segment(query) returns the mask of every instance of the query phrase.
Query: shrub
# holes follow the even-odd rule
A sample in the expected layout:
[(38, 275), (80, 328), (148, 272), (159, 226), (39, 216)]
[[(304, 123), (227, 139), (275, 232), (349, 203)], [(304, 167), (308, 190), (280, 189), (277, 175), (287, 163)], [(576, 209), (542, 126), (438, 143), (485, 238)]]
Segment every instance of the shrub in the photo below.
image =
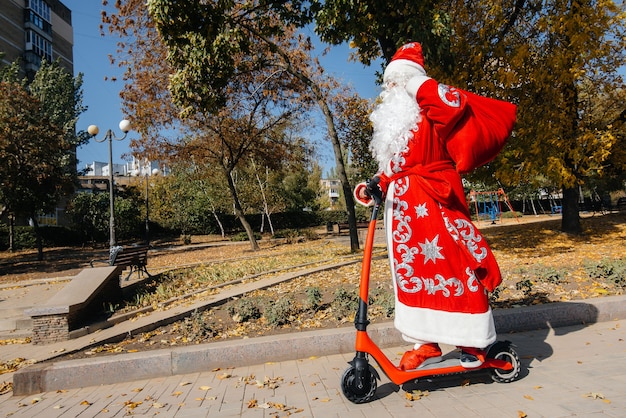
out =
[(523, 279), (525, 280), (518, 281), (515, 286), (517, 291), (518, 290), (522, 291), (525, 297), (529, 297), (532, 293), (533, 287), (533, 283), (532, 281), (528, 279)]
[(623, 288), (626, 287), (626, 259), (610, 259), (606, 258), (598, 262), (585, 262), (585, 270), (590, 278), (595, 279), (612, 282), (618, 286)]
[(292, 319), (291, 317), (294, 311), (294, 300), (290, 297), (282, 297), (275, 302), (271, 303), (265, 310), (264, 316), (270, 325), (276, 326), (285, 325), (290, 323)]
[[(250, 239), (245, 231), (236, 234), (231, 237), (231, 241), (238, 241), (236, 242), (243, 241), (247, 241)], [(261, 240), (262, 236), (258, 233), (254, 232), (254, 236), (256, 240)]]
[(228, 308), (228, 312), (231, 316), (234, 321), (239, 323), (243, 322), (247, 322), (251, 320), (258, 319), (261, 317), (261, 313), (259, 309), (255, 300), (248, 298), (243, 298), (245, 299), (240, 299), (230, 304)]
[(373, 295), (373, 299), (372, 304), (379, 306), (383, 309), (383, 313), (388, 317), (394, 316), (395, 308), (395, 296), (392, 290), (383, 288), (377, 288)]
[(180, 325), (180, 331), (182, 336), (189, 342), (197, 341), (201, 341), (207, 338), (211, 338), (217, 334), (212, 328), (210, 324), (210, 318), (208, 312), (200, 312), (196, 309), (191, 315), (185, 318)]
[(547, 282), (553, 284), (562, 284), (567, 283), (567, 279), (565, 277), (567, 273), (562, 270), (558, 270), (554, 268), (549, 266), (538, 265), (533, 268), (533, 273), (537, 279), (537, 280)]
[(356, 292), (348, 291), (342, 287), (336, 290), (333, 301), (331, 303), (331, 307), (337, 319), (341, 319), (349, 316), (355, 313), (358, 308), (358, 296)]
[(322, 298), (322, 294), (320, 288), (316, 286), (317, 287), (311, 287), (307, 288), (305, 292), (307, 297), (306, 300), (306, 308), (316, 312), (321, 306)]

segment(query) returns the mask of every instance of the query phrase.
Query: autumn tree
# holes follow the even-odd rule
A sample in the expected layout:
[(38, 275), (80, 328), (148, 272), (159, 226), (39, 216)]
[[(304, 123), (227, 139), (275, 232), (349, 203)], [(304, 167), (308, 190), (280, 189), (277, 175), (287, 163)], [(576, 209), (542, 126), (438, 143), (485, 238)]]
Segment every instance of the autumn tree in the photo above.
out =
[[(68, 203), (66, 214), (75, 229), (90, 240), (94, 244), (108, 239), (109, 227), (109, 192), (84, 193), (76, 193)], [(129, 239), (137, 237), (142, 221), (140, 208), (142, 203), (139, 197), (139, 192), (133, 188), (124, 188), (115, 193), (115, 212), (117, 236), (123, 239)]]
[(353, 1), (345, 0), (334, 0), (330, 1), (314, 0), (311, 8), (316, 25), (316, 31), (324, 42), (333, 45), (337, 45), (347, 42), (355, 49), (355, 58), (367, 66), (382, 56), (387, 63), (399, 46), (408, 42), (417, 41), (421, 42), (426, 60), (432, 66), (448, 69), (452, 68), (453, 58), (449, 51), (452, 38), (450, 19), (444, 8), (447, 2), (432, 0), (423, 1), (399, 0), (383, 2), (372, 0)]
[(222, 225), (219, 216), (228, 205), (219, 197), (224, 195), (223, 190), (213, 190), (221, 179), (219, 175), (193, 163), (187, 162), (181, 162), (173, 165), (169, 174), (158, 178), (149, 188), (150, 196), (150, 217), (163, 227), (180, 232), (183, 240), (188, 242), (192, 234), (204, 234), (214, 232), (205, 229), (212, 215), (220, 226)]
[[(51, 123), (39, 100), (30, 94), (20, 85), (15, 83), (0, 81), (0, 201), (9, 215), (10, 225), (10, 238), (9, 249), (13, 251), (13, 227), (15, 216), (22, 215), (34, 220), (40, 211), (47, 211), (54, 208), (65, 185), (65, 163), (70, 147), (64, 136), (62, 128)], [(39, 259), (43, 259), (43, 252), (40, 238), (38, 238)]]
[(29, 92), (40, 101), (43, 111), (49, 117), (50, 123), (60, 127), (63, 131), (66, 140), (72, 148), (68, 161), (67, 169), (70, 176), (76, 174), (76, 164), (75, 149), (89, 141), (90, 135), (85, 131), (76, 129), (79, 116), (88, 109), (83, 103), (83, 73), (73, 76), (57, 62), (48, 63), (44, 61), (32, 80), (28, 85)]
[(579, 217), (579, 189), (591, 175), (601, 175), (606, 168), (613, 154), (623, 147), (623, 124), (617, 123), (626, 97), (623, 81), (617, 70), (625, 64), (626, 37), (623, 8), (610, 1), (571, 1), (542, 2), (522, 1), (510, 4), (482, 1), (480, 6), (456, 6), (451, 9), (457, 41), (454, 46), (454, 53), (459, 58), (455, 79), (474, 90), (518, 102), (518, 120), (514, 135), (494, 167), (497, 178), (510, 185), (531, 182), (544, 177), (561, 187), (563, 212), (561, 230), (578, 235), (582, 230)]
[[(249, 146), (236, 146), (223, 150), (229, 160), (220, 160), (217, 148), (210, 149), (208, 153), (202, 151), (201, 140), (195, 141), (190, 132), (200, 132), (205, 139), (212, 138), (204, 148), (219, 146), (221, 141), (230, 142), (234, 141), (249, 142), (249, 137), (234, 138), (235, 132), (226, 132), (222, 138), (216, 137), (225, 127), (227, 122), (237, 126), (251, 125), (252, 120), (237, 119), (231, 114), (252, 96), (274, 103), (270, 112), (282, 112), (278, 103), (287, 99), (298, 102), (300, 106), (290, 109), (291, 113), (305, 109), (310, 100), (305, 97), (299, 98), (291, 92), (302, 91), (301, 83), (284, 70), (273, 65), (267, 47), (257, 43), (249, 44), (253, 57), (242, 54), (229, 56), (229, 60), (237, 60), (240, 73), (213, 74), (220, 81), (227, 74), (228, 85), (223, 85), (227, 92), (222, 99), (230, 101), (230, 108), (222, 110), (219, 106), (207, 105), (215, 96), (207, 95), (204, 86), (192, 85), (193, 94), (189, 95), (187, 104), (177, 101), (173, 89), (168, 90), (168, 81), (181, 76), (165, 58), (168, 51), (163, 45), (162, 38), (156, 35), (153, 21), (147, 13), (145, 1), (116, 2), (117, 14), (104, 14), (104, 22), (112, 33), (116, 33), (125, 38), (126, 42), (119, 45), (124, 57), (118, 64), (126, 67), (125, 81), (132, 87), (126, 91), (123, 98), (129, 114), (138, 119), (138, 129), (142, 134), (142, 141), (131, 145), (143, 149), (144, 155), (151, 157), (168, 155), (189, 156), (192, 149), (199, 154), (193, 156), (196, 162), (221, 171), (231, 193), (237, 189), (231, 176), (242, 170), (235, 165), (250, 162), (246, 156)], [(184, 138), (182, 142), (172, 138), (172, 128), (179, 128)], [(273, 164), (278, 164), (285, 153), (268, 156)], [(201, 55), (205, 53), (204, 47), (196, 45), (196, 52)], [(240, 216), (244, 223), (244, 208), (240, 207)], [(291, 42), (290, 38), (284, 35), (281, 42)], [(162, 136), (159, 132), (165, 130), (170, 137)], [(207, 123), (216, 123), (213, 127), (207, 129)], [(258, 153), (255, 157), (270, 155), (266, 153)], [(205, 61), (209, 69), (215, 66)], [(266, 165), (266, 161), (258, 161), (259, 164)], [(276, 24), (270, 19), (266, 23)], [(219, 109), (221, 113), (210, 113)], [(258, 78), (253, 81), (254, 73)], [(183, 118), (179, 118), (182, 109)], [(224, 173), (225, 168), (230, 174)]]
[(263, 65), (300, 83), (300, 96), (297, 103), (312, 101), (318, 105), (323, 114), (333, 148), (336, 164), (346, 199), (352, 249), (358, 249), (358, 239), (351, 187), (346, 174), (341, 147), (335, 128), (334, 118), (328, 100), (328, 78), (324, 76), (319, 63), (311, 59), (310, 53), (312, 46), (310, 40), (294, 33), (296, 29), (310, 22), (310, 11), (306, 8), (308, 1), (273, 2), (257, 1), (252, 2), (208, 3), (188, 1), (183, 8), (180, 3), (167, 0), (148, 1), (148, 7), (162, 41), (168, 49), (168, 61), (175, 69), (169, 85), (175, 103), (183, 109), (183, 115), (200, 111), (216, 113), (226, 104), (230, 84), (241, 74), (245, 72), (247, 63), (252, 60), (257, 61), (260, 51), (264, 51)]
[(355, 183), (372, 178), (378, 170), (378, 164), (371, 154), (369, 147), (373, 129), (369, 116), (373, 108), (373, 103), (355, 94), (346, 91), (344, 94), (337, 95), (334, 104), (334, 111), (338, 114), (337, 118), (338, 122), (337, 127), (338, 134), (347, 154), (347, 158), (350, 162), (350, 168), (351, 172), (350, 180)]
[(229, 100), (229, 106), (225, 106), (216, 114), (196, 115), (194, 119), (195, 125), (191, 127), (196, 134), (178, 147), (179, 154), (190, 160), (201, 161), (219, 171), (225, 180), (232, 199), (234, 211), (248, 235), (253, 251), (259, 248), (250, 225), (245, 217), (245, 213), (234, 176), (240, 166), (249, 164), (249, 159), (253, 158), (269, 168), (278, 168), (283, 161), (287, 160), (292, 146), (286, 133), (292, 120), (298, 116), (288, 105), (288, 96), (275, 96), (263, 91), (281, 91), (285, 94), (285, 87), (278, 87), (289, 79), (257, 74), (256, 78), (261, 84), (250, 82), (242, 84), (247, 87), (237, 93), (233, 90)]

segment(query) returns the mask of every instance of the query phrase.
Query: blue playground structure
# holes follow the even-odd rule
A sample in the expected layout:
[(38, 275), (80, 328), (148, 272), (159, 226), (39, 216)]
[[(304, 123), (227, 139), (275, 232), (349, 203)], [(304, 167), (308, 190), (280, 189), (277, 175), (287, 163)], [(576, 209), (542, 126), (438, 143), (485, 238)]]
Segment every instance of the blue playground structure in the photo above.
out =
[(502, 202), (504, 202), (510, 211), (517, 217), (503, 189), (501, 188), (496, 191), (475, 192), (473, 189), (470, 193), (470, 201), (474, 203), (475, 210), (478, 221), (491, 221), (491, 224), (495, 224), (497, 221), (501, 221), (502, 215)]

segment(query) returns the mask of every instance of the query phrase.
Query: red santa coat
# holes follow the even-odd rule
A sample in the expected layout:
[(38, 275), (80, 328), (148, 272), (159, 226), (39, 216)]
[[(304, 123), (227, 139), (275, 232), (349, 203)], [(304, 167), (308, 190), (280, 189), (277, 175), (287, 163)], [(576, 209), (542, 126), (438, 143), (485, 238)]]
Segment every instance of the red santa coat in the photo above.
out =
[[(446, 144), (457, 142), (460, 135), (466, 138), (489, 131), (490, 120), (481, 120), (469, 109), (467, 100), (471, 95), (429, 79), (419, 87), (416, 96), (422, 119), (404, 151), (394, 157), (382, 177), (381, 186), (386, 193), (385, 216), (390, 262), (396, 296), (395, 325), (408, 342), (438, 342), (452, 345), (483, 348), (494, 342), (496, 337), (492, 314), (488, 301), (487, 290), (493, 290), (501, 281), (499, 267), (485, 239), (471, 221), (460, 176)], [(511, 119), (511, 112), (503, 107), (507, 119)], [(513, 105), (511, 128), (515, 117)]]

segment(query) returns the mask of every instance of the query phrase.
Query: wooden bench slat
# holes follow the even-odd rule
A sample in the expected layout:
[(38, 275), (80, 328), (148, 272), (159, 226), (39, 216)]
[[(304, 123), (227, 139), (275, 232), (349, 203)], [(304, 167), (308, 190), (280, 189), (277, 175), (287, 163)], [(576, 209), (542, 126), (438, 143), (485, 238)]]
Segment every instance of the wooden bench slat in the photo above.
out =
[[(152, 277), (147, 270), (147, 264), (148, 252), (150, 248), (148, 245), (135, 245), (131, 246), (120, 246), (111, 248), (110, 258), (106, 263), (112, 266), (130, 267), (130, 271), (125, 280), (129, 279), (132, 273), (136, 271), (140, 276), (143, 271), (148, 277)], [(90, 261), (92, 267), (95, 260)]]

